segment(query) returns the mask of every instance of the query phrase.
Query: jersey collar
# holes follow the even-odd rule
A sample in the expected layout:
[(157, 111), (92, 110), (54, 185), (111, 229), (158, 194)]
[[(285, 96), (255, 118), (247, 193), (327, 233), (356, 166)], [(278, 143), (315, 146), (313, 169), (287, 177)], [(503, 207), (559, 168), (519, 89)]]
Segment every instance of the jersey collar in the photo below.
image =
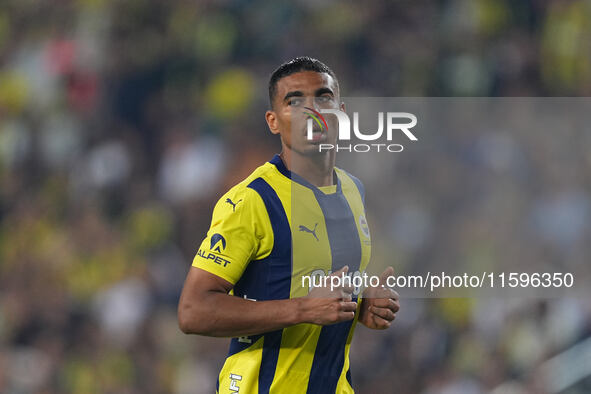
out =
[[(315, 194), (319, 194), (324, 195), (324, 193), (317, 187), (309, 182), (305, 179), (299, 175), (293, 172), (289, 171), (278, 154), (276, 154), (269, 162), (274, 165), (275, 165), (279, 172), (288, 178), (308, 188), (312, 189)], [(341, 193), (341, 181), (337, 173), (333, 169), (333, 173), (335, 174), (337, 181), (336, 193), (339, 194)]]

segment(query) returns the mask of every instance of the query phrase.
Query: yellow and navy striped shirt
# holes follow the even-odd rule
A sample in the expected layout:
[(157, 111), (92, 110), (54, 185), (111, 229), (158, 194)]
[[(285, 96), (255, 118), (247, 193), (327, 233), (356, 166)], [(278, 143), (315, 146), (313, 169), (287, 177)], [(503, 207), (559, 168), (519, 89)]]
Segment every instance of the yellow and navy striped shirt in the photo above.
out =
[[(363, 186), (359, 180), (343, 170), (335, 168), (336, 185), (318, 188), (287, 169), (277, 154), (273, 159), (256, 169), (250, 176), (227, 192), (215, 205), (211, 226), (193, 261), (193, 266), (203, 269), (232, 283), (234, 296), (260, 301), (295, 298), (307, 295), (309, 289), (302, 286), (302, 276), (322, 276), (348, 265), (350, 274), (357, 275), (365, 271), (370, 258), (371, 244), (369, 229), (365, 218)], [(217, 393), (353, 393), (349, 368), (349, 349), (358, 313), (354, 320), (327, 326), (300, 324), (264, 334), (232, 339), (228, 355), (218, 378)], [(355, 299), (361, 289), (356, 289)]]

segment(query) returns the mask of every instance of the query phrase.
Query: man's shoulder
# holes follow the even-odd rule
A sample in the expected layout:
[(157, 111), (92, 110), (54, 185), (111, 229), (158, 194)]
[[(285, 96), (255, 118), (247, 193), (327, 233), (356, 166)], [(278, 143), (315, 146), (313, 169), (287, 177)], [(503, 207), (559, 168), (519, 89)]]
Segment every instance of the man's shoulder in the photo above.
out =
[(365, 194), (365, 188), (363, 184), (360, 179), (343, 169), (335, 167), (337, 174), (341, 180), (341, 182), (346, 181), (343, 183), (349, 183), (355, 187), (358, 191), (361, 197), (364, 202)]
[(256, 168), (250, 175), (243, 180), (232, 187), (222, 195), (217, 204), (238, 204), (238, 200), (247, 204), (257, 204), (263, 201), (261, 199), (253, 196), (258, 194), (252, 187), (248, 187), (256, 180), (261, 178), (270, 183), (272, 183), (276, 176), (275, 172), (277, 172), (274, 165), (266, 161), (265, 163)]
[(268, 182), (272, 181), (276, 175), (274, 172), (275, 166), (269, 162), (265, 162), (265, 163), (256, 168), (250, 175), (229, 189), (227, 193), (248, 193), (248, 190), (253, 190), (249, 186), (257, 179), (262, 178)]
[(335, 167), (335, 171), (337, 172), (337, 175), (345, 175), (349, 177), (355, 182), (361, 182), (358, 178), (346, 170), (339, 167)]

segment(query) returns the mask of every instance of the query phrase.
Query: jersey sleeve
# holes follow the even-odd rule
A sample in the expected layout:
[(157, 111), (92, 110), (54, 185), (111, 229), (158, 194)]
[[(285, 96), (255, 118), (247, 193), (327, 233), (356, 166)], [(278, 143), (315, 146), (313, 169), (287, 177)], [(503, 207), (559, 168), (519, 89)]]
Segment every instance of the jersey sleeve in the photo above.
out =
[(218, 276), (233, 284), (239, 280), (247, 266), (251, 261), (263, 259), (270, 254), (273, 244), (273, 232), (265, 205), (261, 198), (256, 191), (246, 187), (235, 187), (221, 197), (214, 208), (211, 225), (206, 237), (201, 244), (193, 261), (192, 265)]

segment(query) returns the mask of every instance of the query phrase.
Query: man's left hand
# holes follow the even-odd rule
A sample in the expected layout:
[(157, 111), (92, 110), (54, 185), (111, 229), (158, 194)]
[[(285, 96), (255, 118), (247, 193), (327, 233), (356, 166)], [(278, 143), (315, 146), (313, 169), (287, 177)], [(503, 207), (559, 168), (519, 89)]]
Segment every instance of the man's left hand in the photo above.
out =
[(388, 267), (380, 277), (380, 283), (378, 287), (367, 288), (363, 293), (363, 297), (360, 310), (359, 321), (367, 327), (373, 329), (385, 329), (389, 328), (396, 315), (400, 308), (398, 293), (386, 286), (388, 276), (393, 275), (394, 271), (393, 267)]

